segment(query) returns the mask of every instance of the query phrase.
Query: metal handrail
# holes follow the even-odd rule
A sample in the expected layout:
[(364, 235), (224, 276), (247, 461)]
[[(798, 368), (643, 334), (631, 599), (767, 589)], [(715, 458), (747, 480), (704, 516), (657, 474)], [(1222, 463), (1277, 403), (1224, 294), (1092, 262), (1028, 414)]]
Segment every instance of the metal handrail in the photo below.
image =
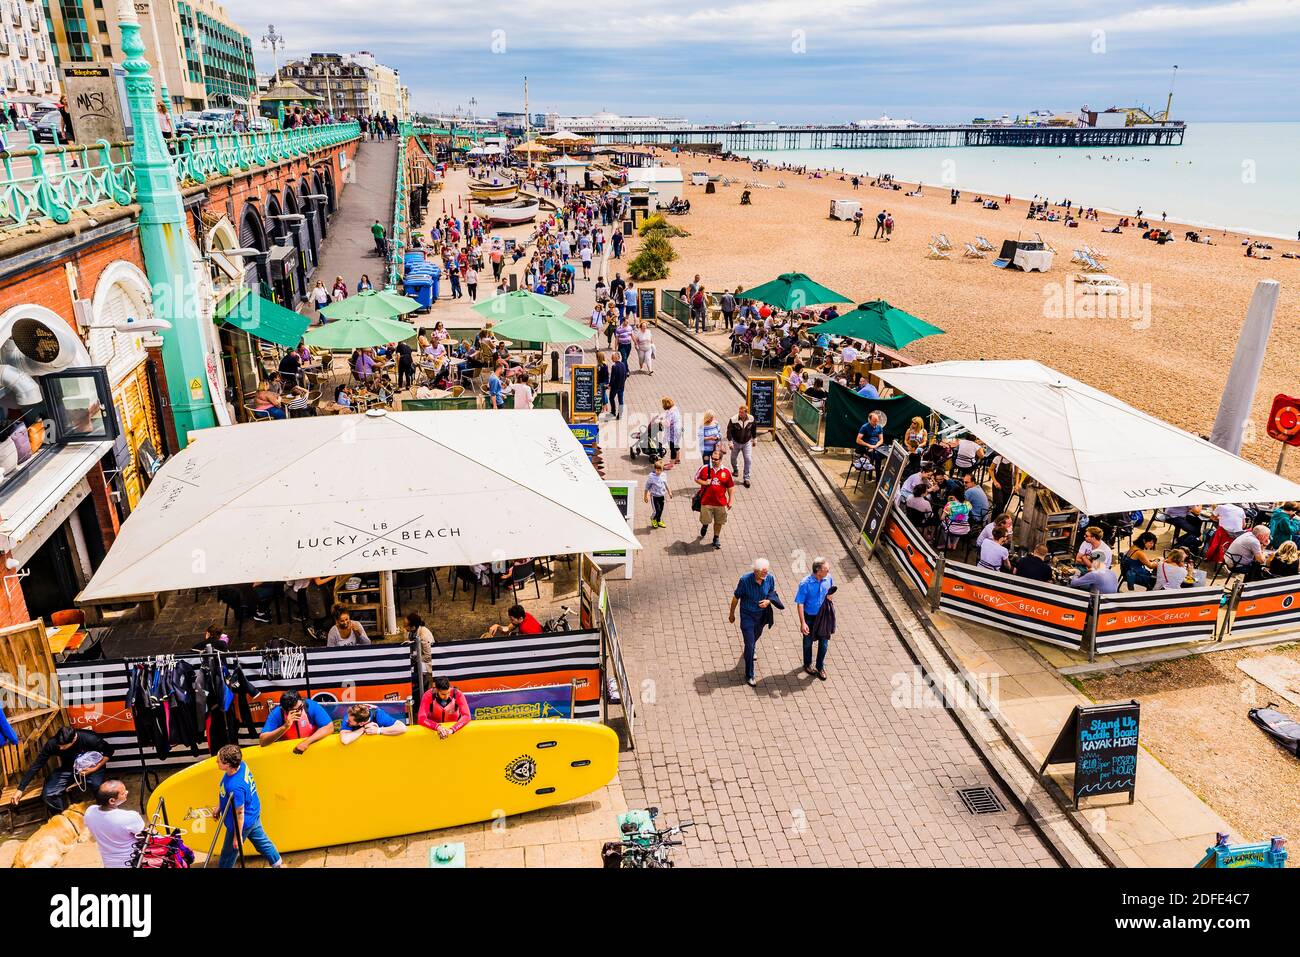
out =
[[(45, 220), (67, 224), (72, 213), (110, 202), (125, 206), (135, 201), (136, 187), (130, 143), (112, 143), (100, 139), (95, 144), (54, 147), (41, 146), (0, 154), (4, 176), (0, 184), (0, 235), (8, 228)], [(174, 137), (168, 141), (179, 183), (198, 186), (212, 178), (277, 164), (360, 138), (359, 122), (350, 122), (263, 132), (219, 133)]]

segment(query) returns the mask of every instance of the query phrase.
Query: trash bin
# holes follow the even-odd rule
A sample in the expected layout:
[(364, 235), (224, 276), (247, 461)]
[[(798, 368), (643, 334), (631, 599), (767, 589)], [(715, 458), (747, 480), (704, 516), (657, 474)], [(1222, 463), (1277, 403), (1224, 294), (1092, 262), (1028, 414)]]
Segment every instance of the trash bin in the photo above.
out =
[(705, 183), (705, 194), (712, 194), (716, 193), (716, 184), (710, 180)]
[(405, 295), (417, 301), (424, 310), (430, 309), (432, 304), (432, 295), (433, 281), (427, 276), (408, 276), (404, 283)]
[(404, 271), (409, 273), (414, 266), (426, 264), (426, 259), (423, 251), (413, 251), (405, 253), (404, 260)]

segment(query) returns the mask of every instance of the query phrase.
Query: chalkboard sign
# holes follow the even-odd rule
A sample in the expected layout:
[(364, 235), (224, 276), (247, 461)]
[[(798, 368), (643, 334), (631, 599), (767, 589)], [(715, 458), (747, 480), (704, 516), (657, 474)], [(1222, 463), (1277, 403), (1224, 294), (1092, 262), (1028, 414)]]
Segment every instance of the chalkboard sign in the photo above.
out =
[(868, 556), (873, 551), (884, 528), (889, 512), (894, 500), (894, 494), (907, 460), (907, 451), (897, 442), (893, 442), (878, 477), (877, 484), (867, 508), (866, 515), (861, 532), (864, 548)]
[(1140, 706), (1136, 699), (1125, 703), (1089, 706), (1077, 705), (1059, 734), (1040, 770), (1040, 776), (1048, 765), (1073, 762), (1075, 766), (1073, 790), (1076, 810), (1081, 798), (1128, 792), (1130, 804), (1135, 796), (1139, 741)]
[(747, 386), (746, 401), (758, 429), (776, 430), (776, 393), (779, 379), (774, 376), (752, 376), (747, 378)]
[(656, 289), (652, 288), (641, 287), (637, 288), (638, 313), (640, 318), (657, 325)]
[(597, 385), (597, 369), (594, 364), (573, 366), (570, 371), (570, 417), (572, 421), (594, 420), (600, 412), (599, 392)]

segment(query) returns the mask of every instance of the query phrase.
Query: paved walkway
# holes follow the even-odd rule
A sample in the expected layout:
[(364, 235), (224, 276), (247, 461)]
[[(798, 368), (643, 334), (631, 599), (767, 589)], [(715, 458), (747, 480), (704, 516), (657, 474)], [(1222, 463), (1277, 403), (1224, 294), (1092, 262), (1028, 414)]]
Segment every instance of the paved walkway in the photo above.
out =
[[(341, 194), (337, 213), (330, 225), (315, 274), (309, 282), (322, 281), (328, 290), (337, 276), (342, 276), (350, 292), (354, 292), (362, 274), (368, 274), (375, 288), (383, 288), (385, 265), (375, 250), (371, 227), (377, 218), (391, 234), (394, 200), (397, 141), (391, 139), (381, 142), (363, 140), (346, 176), (351, 176)], [(309, 300), (300, 306), (301, 311), (314, 313)]]
[[(656, 413), (661, 395), (672, 395), (684, 412), (689, 446), (669, 483), (674, 496), (665, 513), (668, 529), (650, 531), (648, 508), (638, 499), (635, 529), (642, 543), (632, 582), (610, 577), (626, 662), (637, 697), (637, 751), (623, 755), (620, 777), (629, 806), (658, 805), (668, 824), (693, 819), (698, 826), (679, 853), (680, 862), (699, 865), (1054, 866), (1055, 860), (1031, 826), (1012, 811), (973, 817), (961, 802), (957, 788), (997, 785), (953, 718), (941, 708), (910, 706), (925, 697), (912, 689), (913, 662), (883, 616), (804, 482), (784, 454), (766, 436), (756, 448), (752, 489), (739, 488), (720, 552), (695, 538), (699, 525), (690, 509), (697, 414), (711, 408), (725, 421), (737, 408), (741, 397), (722, 374), (662, 331), (657, 334), (656, 375), (633, 374), (626, 390), (629, 414), (621, 423), (605, 422), (601, 439), (609, 478), (644, 477), (647, 468), (626, 453), (628, 418)], [(829, 557), (838, 585), (839, 628), (828, 657), (826, 683), (804, 675), (793, 601), (798, 582), (818, 555)], [(737, 579), (758, 556), (768, 557), (787, 608), (759, 644), (757, 688), (744, 685), (739, 630), (727, 622), (727, 607)], [(580, 282), (572, 315), (590, 311), (594, 293)], [(607, 263), (602, 273), (611, 278), (625, 263)]]

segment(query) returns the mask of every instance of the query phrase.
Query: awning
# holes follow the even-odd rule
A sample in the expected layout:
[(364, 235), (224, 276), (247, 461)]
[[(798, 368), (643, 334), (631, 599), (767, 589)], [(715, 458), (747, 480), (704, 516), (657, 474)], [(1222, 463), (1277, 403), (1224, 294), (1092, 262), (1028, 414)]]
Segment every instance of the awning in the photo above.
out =
[(1300, 499), (1300, 486), (1033, 360), (956, 361), (877, 371), (879, 378), (956, 422), (1082, 512), (1094, 515), (1170, 506), (1291, 501)]
[(317, 417), (207, 429), (191, 434), (192, 443), (162, 466), (81, 597), (90, 600), (185, 588), (391, 570), (485, 563), (504, 559), (640, 548), (634, 535), (564, 419), (554, 410), (416, 412)]
[(310, 324), (310, 318), (295, 312), (253, 293), (249, 290), (244, 290), (218, 306), (214, 318), (258, 338), (288, 348), (296, 347)]
[(30, 473), (12, 488), (0, 494), (0, 551), (12, 552), (19, 564), (24, 564), (57, 527), (63, 523), (90, 490), (84, 479), (88, 473), (113, 446), (111, 441), (68, 444), (29, 466)]

